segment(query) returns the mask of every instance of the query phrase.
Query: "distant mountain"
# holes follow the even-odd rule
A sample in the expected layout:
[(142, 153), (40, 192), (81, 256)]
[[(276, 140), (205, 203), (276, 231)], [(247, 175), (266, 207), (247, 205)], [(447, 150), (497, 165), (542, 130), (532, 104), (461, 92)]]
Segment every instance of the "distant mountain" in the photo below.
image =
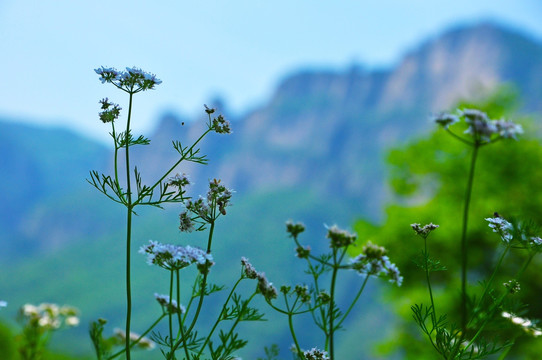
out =
[[(433, 128), (427, 121), (431, 113), (447, 110), (462, 98), (481, 98), (505, 83), (513, 84), (519, 91), (526, 111), (542, 112), (542, 44), (520, 33), (493, 23), (483, 23), (478, 25), (453, 29), (422, 44), (407, 54), (396, 68), (376, 71), (365, 71), (357, 65), (343, 71), (301, 71), (285, 78), (267, 103), (235, 122), (232, 139), (208, 142), (212, 147), (204, 148), (221, 170), (215, 172), (234, 188), (247, 192), (297, 186), (309, 187), (327, 197), (342, 199), (354, 197), (360, 201), (359, 212), (375, 214), (374, 209), (379, 208), (385, 193), (384, 185), (383, 154), (387, 148)], [(168, 117), (156, 128), (155, 137), (164, 138), (164, 134), (170, 134), (172, 118)], [(189, 124), (189, 133), (201, 131), (202, 121)], [(210, 177), (209, 173), (194, 169), (196, 178)]]
[[(482, 97), (503, 83), (512, 83), (519, 91), (526, 111), (542, 113), (542, 44), (515, 31), (490, 23), (451, 30), (424, 43), (407, 54), (394, 68), (369, 72), (357, 65), (345, 70), (299, 71), (285, 78), (267, 103), (240, 118), (232, 118), (222, 103), (208, 104), (223, 110), (232, 123), (234, 134), (227, 136), (212, 135), (202, 143), (202, 152), (209, 155), (210, 166), (183, 165), (178, 171), (187, 173), (196, 183), (193, 195), (203, 192), (207, 180), (217, 177), (236, 190), (233, 207), (226, 220), (218, 226), (216, 283), (238, 273), (238, 258), (247, 256), (277, 283), (302, 275), (284, 232), (284, 220), (291, 219), (305, 221), (309, 229), (302, 240), (313, 241), (313, 249), (323, 248), (323, 223), (347, 226), (357, 216), (378, 218), (386, 193), (384, 156), (386, 149), (429, 131), (434, 127), (427, 119), (432, 112), (448, 110), (458, 99)], [(71, 303), (83, 309), (84, 323), (104, 315), (115, 328), (122, 320), (122, 310), (123, 268), (123, 215), (121, 207), (111, 204), (85, 181), (92, 168), (110, 174), (112, 166), (111, 150), (64, 130), (37, 128), (0, 120), (0, 185), (3, 200), (0, 204), (0, 259), (6, 267), (0, 274), (3, 299), (16, 306), (24, 302), (53, 301)], [(134, 162), (143, 173), (143, 181), (151, 182), (177, 159), (170, 140), (190, 141), (202, 133), (206, 119), (203, 111), (199, 119), (183, 119), (173, 113), (164, 114), (151, 137), (151, 145), (147, 149), (134, 148)], [(176, 208), (165, 212), (146, 210), (134, 219), (136, 228), (135, 247), (151, 239), (163, 241), (178, 241)], [(152, 292), (160, 291), (155, 272), (137, 260), (135, 290), (139, 308), (153, 307)], [(262, 346), (278, 342), (285, 349), (290, 345), (283, 333), (271, 333), (279, 325), (267, 325), (254, 334), (268, 334), (268, 342), (242, 356), (250, 360), (261, 355)], [(84, 326), (69, 342), (79, 351), (90, 351)], [(365, 299), (363, 306), (374, 314), (382, 311)], [(373, 315), (371, 328), (377, 329), (378, 317)], [(148, 319), (135, 319), (136, 326)]]

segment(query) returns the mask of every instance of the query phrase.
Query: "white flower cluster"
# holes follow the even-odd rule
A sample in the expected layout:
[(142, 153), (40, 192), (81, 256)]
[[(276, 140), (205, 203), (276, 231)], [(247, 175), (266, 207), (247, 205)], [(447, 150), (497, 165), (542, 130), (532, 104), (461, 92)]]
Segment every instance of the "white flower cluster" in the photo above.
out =
[[(522, 229), (521, 224), (517, 225), (517, 227), (496, 213), (494, 218), (486, 218), (485, 220), (489, 222), (489, 227), (493, 229), (493, 232), (498, 233), (503, 241), (508, 244), (513, 240), (517, 241), (517, 242), (521, 247), (534, 249), (536, 251), (542, 250), (542, 239), (538, 236), (530, 236), (527, 229)], [(514, 239), (514, 233), (516, 237)]]
[(176, 313), (180, 312), (182, 314), (186, 312), (186, 308), (182, 305), (178, 306), (177, 301), (173, 299), (170, 300), (170, 298), (168, 295), (164, 295), (156, 293), (155, 292), (154, 296), (158, 303), (170, 313)]
[(64, 325), (71, 327), (78, 326), (80, 322), (78, 315), (78, 311), (76, 308), (69, 306), (58, 306), (57, 304), (47, 303), (43, 303), (37, 306), (30, 304), (26, 304), (21, 307), (19, 314), (23, 319), (27, 320), (29, 325), (38, 327), (47, 330), (55, 330)]
[(156, 85), (163, 83), (155, 75), (144, 71), (135, 67), (129, 68), (128, 66), (125, 71), (119, 71), (114, 68), (107, 68), (103, 66), (94, 70), (100, 77), (101, 83), (111, 83), (127, 92), (134, 93), (151, 89)]
[(498, 233), (501, 237), (501, 238), (505, 243), (509, 243), (513, 237), (511, 233), (513, 229), (512, 224), (500, 216), (496, 216), (492, 218), (486, 218), (485, 220), (489, 222), (489, 227), (493, 229), (493, 232)]
[(350, 267), (354, 270), (363, 275), (371, 275), (387, 277), (389, 278), (389, 282), (395, 283), (399, 286), (402, 286), (403, 279), (397, 266), (389, 261), (389, 257), (386, 255), (387, 251), (385, 248), (375, 245), (369, 242), (363, 247), (362, 253), (350, 261)]
[(497, 120), (491, 120), (486, 113), (476, 109), (465, 109), (459, 111), (459, 116), (447, 113), (442, 113), (433, 117), (433, 121), (447, 129), (451, 125), (458, 122), (460, 117), (464, 118), (464, 120), (469, 126), (464, 133), (469, 134), (478, 140), (489, 142), (494, 138), (511, 138), (516, 139), (517, 135), (524, 133), (521, 125), (503, 119)]
[(310, 350), (304, 351), (303, 355), (304, 355), (307, 360), (329, 360), (330, 358), (327, 353), (328, 352), (320, 350), (315, 347)]
[(140, 248), (139, 253), (147, 255), (147, 263), (150, 265), (157, 265), (168, 270), (176, 270), (184, 268), (194, 263), (196, 263), (200, 272), (204, 273), (208, 272), (209, 268), (214, 264), (213, 259), (211, 254), (207, 254), (204, 250), (188, 246), (178, 246), (170, 244), (162, 244), (158, 242), (150, 240), (149, 244)]
[(541, 336), (542, 334), (542, 330), (536, 326), (536, 324), (532, 321), (528, 319), (516, 316), (514, 314), (507, 312), (502, 312), (501, 316), (507, 319), (508, 319), (513, 323), (522, 327), (524, 331), (531, 335), (535, 337)]

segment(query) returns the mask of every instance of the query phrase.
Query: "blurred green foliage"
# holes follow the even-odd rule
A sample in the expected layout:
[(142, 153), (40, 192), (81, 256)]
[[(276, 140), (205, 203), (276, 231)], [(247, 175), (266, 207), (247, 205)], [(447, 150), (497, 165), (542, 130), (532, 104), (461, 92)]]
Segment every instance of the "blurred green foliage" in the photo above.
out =
[[(448, 313), (451, 322), (459, 323), (460, 285), (460, 247), (462, 216), (469, 164), (472, 149), (455, 139), (434, 124), (435, 129), (430, 135), (391, 150), (388, 157), (390, 186), (393, 198), (385, 211), (385, 220), (379, 226), (363, 220), (356, 222), (355, 229), (360, 236), (388, 248), (390, 259), (397, 264), (405, 279), (402, 288), (385, 287), (384, 301), (392, 306), (403, 320), (387, 343), (380, 346), (379, 351), (388, 355), (397, 352), (409, 359), (434, 359), (438, 356), (412, 319), (411, 306), (416, 303), (429, 304), (423, 271), (414, 264), (413, 260), (422, 253), (423, 243), (409, 226), (413, 223), (426, 224), (432, 222), (441, 226), (428, 238), (431, 257), (439, 259), (448, 270), (431, 274), (437, 310), (441, 314)], [(484, 218), (491, 217), (497, 211), (501, 216), (542, 224), (542, 191), (540, 187), (542, 176), (542, 147), (539, 139), (532, 135), (537, 131), (532, 120), (514, 115), (519, 100), (510, 88), (504, 88), (479, 103), (460, 103), (458, 108), (477, 108), (485, 112), (493, 119), (505, 117), (524, 126), (525, 134), (517, 141), (500, 141), (481, 148), (477, 162), (469, 217), (468, 240), (469, 296), (480, 294), (482, 287), (478, 282), (488, 278), (502, 249), (500, 237), (492, 232)], [(542, 270), (541, 256), (537, 256), (520, 282), (522, 290), (513, 298), (530, 305), (523, 316), (530, 318), (542, 318), (540, 274)], [(542, 342), (521, 334), (508, 358), (538, 359), (542, 350)], [(518, 250), (508, 256), (495, 284), (499, 286), (513, 277), (526, 254)], [(502, 339), (514, 335), (505, 331)], [(486, 337), (494, 335), (488, 330)]]

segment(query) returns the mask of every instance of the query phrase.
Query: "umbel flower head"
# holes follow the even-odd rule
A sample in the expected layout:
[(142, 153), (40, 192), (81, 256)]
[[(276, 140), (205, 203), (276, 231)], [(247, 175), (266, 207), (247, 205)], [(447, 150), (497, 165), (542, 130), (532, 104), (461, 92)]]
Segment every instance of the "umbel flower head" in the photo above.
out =
[(119, 71), (114, 68), (107, 68), (103, 66), (94, 70), (100, 77), (101, 83), (110, 83), (123, 90), (130, 93), (135, 93), (155, 88), (153, 87), (162, 83), (155, 75), (144, 71), (135, 67), (127, 67), (125, 71)]
[(310, 350), (304, 351), (303, 355), (304, 355), (307, 360), (328, 360), (330, 359), (326, 351), (323, 351), (315, 347)]
[(464, 120), (468, 127), (465, 133), (473, 137), (476, 143), (487, 143), (502, 138), (509, 139), (507, 138), (517, 139), (517, 135), (524, 133), (521, 125), (515, 124), (514, 122), (502, 119), (496, 120), (490, 119), (486, 113), (476, 109), (464, 109), (458, 111), (458, 115), (443, 113), (437, 115), (433, 117), (433, 121), (448, 130), (450, 126), (460, 121), (460, 117)]
[(391, 283), (395, 283), (400, 287), (404, 278), (400, 274), (399, 270), (395, 264), (391, 263), (387, 255), (387, 250), (384, 248), (368, 242), (362, 249), (362, 253), (350, 261), (350, 267), (354, 270), (363, 275), (373, 276), (387, 277)]
[(196, 263), (199, 271), (204, 274), (208, 272), (211, 266), (214, 265), (212, 255), (207, 253), (201, 249), (188, 246), (184, 247), (170, 244), (163, 244), (150, 240), (148, 245), (140, 247), (139, 253), (147, 255), (147, 263), (150, 265), (156, 265), (168, 270), (178, 270), (186, 267), (192, 264)]

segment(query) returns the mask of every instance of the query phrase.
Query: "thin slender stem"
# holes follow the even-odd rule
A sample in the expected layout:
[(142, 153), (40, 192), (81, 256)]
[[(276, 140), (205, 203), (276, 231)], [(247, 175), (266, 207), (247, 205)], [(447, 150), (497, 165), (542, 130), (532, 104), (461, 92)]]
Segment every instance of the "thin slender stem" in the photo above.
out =
[(126, 360), (131, 360), (130, 351), (130, 331), (132, 307), (131, 288), (131, 241), (132, 219), (133, 208), (131, 196), (130, 166), (129, 147), (129, 139), (132, 105), (133, 93), (130, 92), (128, 117), (126, 126), (125, 139), (126, 171), (127, 193), (127, 222), (126, 245), (126, 296), (127, 300), (126, 329), (126, 340), (125, 344), (126, 352)]
[(425, 236), (424, 239), (424, 256), (426, 280), (430, 297), (430, 300), (432, 308), (431, 316), (433, 325), (434, 329), (437, 323), (436, 318), (436, 310), (433, 297), (431, 284), (429, 274), (429, 256), (427, 248), (427, 236)]
[(336, 326), (340, 326), (342, 323), (346, 318), (357, 302), (363, 291), (368, 281), (370, 275), (366, 275), (365, 279), (363, 282), (363, 283), (351, 304), (347, 310), (344, 314), (339, 321)]
[[(201, 292), (199, 298), (197, 309), (193, 319), (189, 327), (186, 332), (186, 334), (190, 334), (196, 323), (200, 312), (202, 307), (203, 301), (205, 294), (207, 282), (208, 270), (203, 276), (201, 287)], [(211, 224), (208, 240), (207, 249), (207, 254), (211, 253), (211, 248), (214, 229), (215, 223), (213, 219), (210, 224)], [(184, 336), (176, 342), (172, 349), (176, 350), (183, 341), (185, 341)], [(170, 354), (170, 359), (173, 359), (173, 354)]]
[[(176, 271), (176, 282), (177, 280), (176, 286), (178, 311), (177, 311), (179, 327), (179, 331), (181, 335), (182, 339), (183, 338), (185, 337), (184, 333), (183, 322), (181, 314), (180, 282), (180, 272), (178, 268)], [(187, 360), (189, 359), (189, 355), (188, 348), (186, 341), (185, 341), (183, 345), (184, 350), (185, 354)]]
[(173, 340), (174, 342), (173, 333), (173, 316), (172, 312), (173, 306), (172, 308), (173, 292), (174, 270), (170, 270), (170, 285), (169, 298), (169, 302), (168, 307), (169, 305), (168, 314), (169, 335), (170, 351), (173, 352)]
[[(213, 334), (221, 320), (223, 315), (227, 309), (227, 305), (233, 295), (235, 290), (239, 284), (243, 279), (242, 276), (235, 284), (229, 294), (216, 321), (208, 335), (197, 356), (201, 356), (207, 344), (210, 340)], [(255, 295), (252, 295), (251, 297), (251, 298)]]
[(336, 279), (338, 271), (337, 262), (337, 253), (336, 249), (333, 249), (333, 261), (334, 259), (332, 274), (330, 293), (330, 303), (329, 326), (329, 349), (330, 359), (334, 360), (334, 319), (335, 311), (334, 313), (335, 301), (335, 291)]
[(290, 311), (288, 314), (288, 322), (290, 331), (297, 351), (299, 356), (302, 356), (302, 352), (298, 341), (296, 337), (294, 328), (293, 327), (293, 315)]
[(473, 184), (475, 167), (479, 145), (478, 141), (475, 141), (473, 149), (465, 197), (463, 216), (463, 222), (461, 242), (461, 328), (463, 336), (465, 335), (467, 323), (467, 292), (466, 288), (467, 282), (467, 264), (468, 260), (467, 237), (467, 233), (469, 209)]

